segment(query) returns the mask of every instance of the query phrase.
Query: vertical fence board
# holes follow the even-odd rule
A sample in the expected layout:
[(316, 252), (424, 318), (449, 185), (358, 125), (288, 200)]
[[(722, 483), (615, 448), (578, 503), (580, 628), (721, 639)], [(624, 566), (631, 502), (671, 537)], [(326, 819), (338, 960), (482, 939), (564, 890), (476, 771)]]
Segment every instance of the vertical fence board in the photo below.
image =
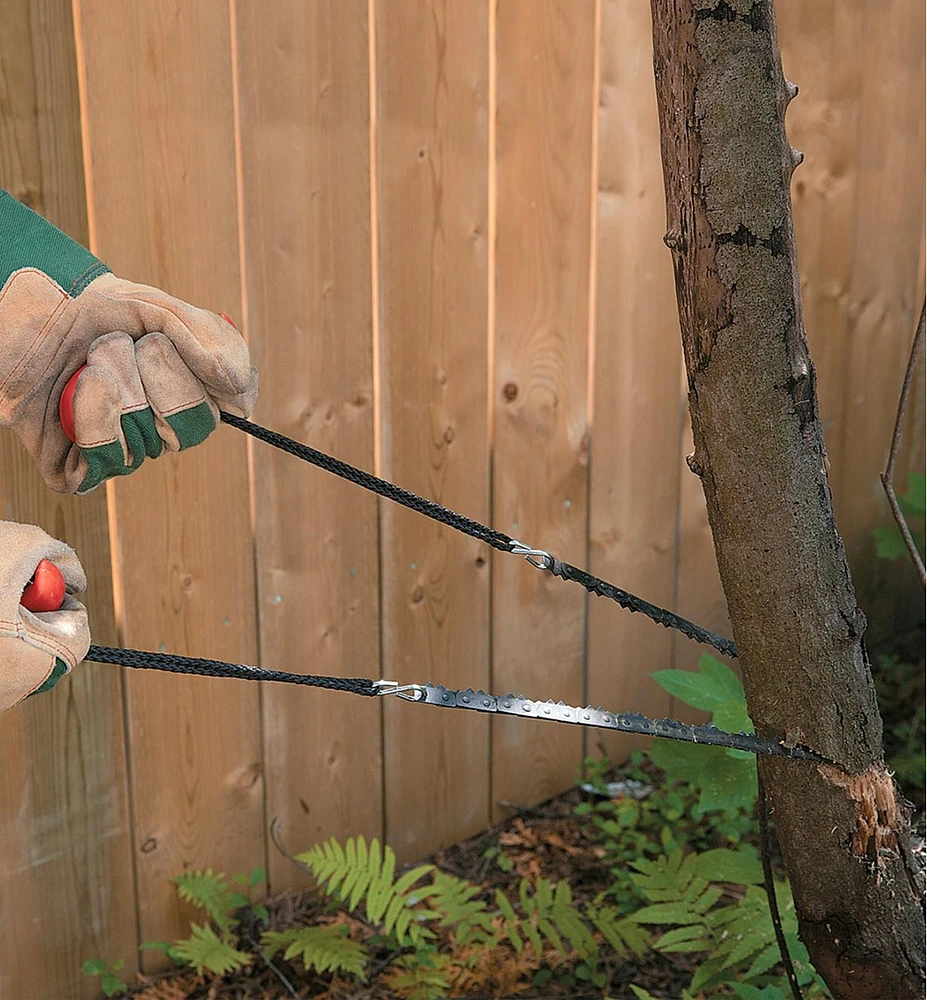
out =
[[(82, 960), (100, 955), (126, 956), (129, 970), (134, 965), (135, 933), (120, 676), (115, 667), (86, 663), (49, 693), (29, 700), (0, 720), (0, 754), (5, 772), (0, 787), (0, 996), (6, 1000), (24, 997), (89, 997), (96, 994), (95, 983), (78, 972)], [(0, 102), (0, 185), (86, 245), (87, 231), (75, 50), (70, 5), (18, 0), (0, 6)], [(96, 642), (115, 641), (105, 494), (78, 499), (51, 493), (11, 430), (0, 434), (0, 519), (36, 524), (75, 547), (88, 574), (87, 603)]]
[[(86, 74), (87, 119), (94, 249), (121, 275), (161, 287), (199, 305), (235, 313), (240, 299), (229, 7), (221, 2), (185, 4), (164, 0), (116, 4), (85, 0), (79, 6)], [(243, 871), (264, 861), (258, 693), (253, 684), (137, 672), (127, 677), (141, 934), (144, 938), (171, 939), (187, 928), (169, 878), (190, 867), (211, 865), (225, 871)], [(124, 638), (128, 645), (254, 663), (255, 616), (246, 442), (230, 428), (220, 428), (207, 443), (181, 455), (164, 457), (112, 486), (123, 590)]]
[[(294, 0), (268, 5), (238, 4), (248, 334), (263, 384), (256, 420), (360, 467), (374, 468), (373, 382), (371, 316), (368, 41), (367, 0), (330, 0), (310, 5)], [(266, 666), (329, 675), (376, 676), (379, 668), (377, 503), (370, 494), (261, 444), (254, 451), (261, 651)], [(379, 704), (345, 694), (269, 685), (263, 693), (268, 815), (281, 817), (288, 844), (304, 849), (326, 836), (381, 835), (381, 732)], [(271, 851), (271, 881), (275, 890), (297, 884), (300, 869)]]
[[(792, 0), (781, 11), (783, 64), (803, 90), (789, 110), (789, 130), (807, 158), (793, 178), (800, 265), (805, 275), (806, 321), (820, 383), (827, 431), (836, 516), (861, 592), (863, 606), (885, 615), (885, 580), (876, 561), (870, 529), (890, 516), (878, 478), (888, 453), (900, 387), (923, 295), (924, 159), (924, 7), (909, 0), (897, 0), (874, 7), (863, 4), (805, 4)], [(902, 458), (902, 467), (924, 468), (921, 439)]]
[[(675, 599), (676, 516), (680, 477), (678, 367), (681, 351), (670, 255), (662, 241), (665, 224), (665, 201), (662, 190), (657, 112), (653, 82), (650, 11), (648, 0), (608, 0), (603, 4), (600, 48), (599, 179), (597, 202), (597, 258), (594, 426), (590, 486), (590, 570), (664, 607), (672, 607)], [(589, 606), (588, 685), (590, 703), (620, 710), (631, 708), (661, 717), (669, 710), (669, 697), (646, 675), (671, 664), (672, 634), (639, 615), (629, 615), (608, 602), (592, 599)], [(586, 737), (588, 747), (603, 746), (618, 760), (638, 741), (597, 732)]]
[[(784, 73), (799, 86), (799, 96), (789, 105), (785, 125), (791, 144), (804, 152), (805, 159), (793, 175), (791, 188), (801, 276), (804, 320), (811, 353), (816, 368), (820, 408), (828, 449), (833, 460), (838, 448), (847, 399), (846, 382), (848, 361), (847, 340), (858, 183), (857, 158), (860, 139), (860, 102), (862, 79), (868, 68), (861, 59), (865, 15), (863, 5), (827, 0), (811, 5), (787, 0), (776, 9)], [(857, 488), (856, 471), (835, 463), (829, 473), (840, 529), (846, 531), (839, 500), (846, 487)], [(854, 53), (854, 58), (841, 58), (842, 53)]]
[[(593, 0), (499, 0), (497, 36), (498, 82), (498, 178), (493, 480), (494, 524), (511, 535), (582, 566), (586, 559), (588, 487), (588, 440), (586, 424), (587, 353), (589, 318), (592, 129), (594, 81), (595, 7)], [(495, 689), (574, 702), (583, 699), (584, 593), (507, 555), (494, 555), (493, 614), (493, 676)], [(569, 727), (539, 728), (516, 720), (493, 720), (493, 801), (535, 802), (569, 785), (581, 754), (582, 734)]]
[[(412, 1), (377, 3), (378, 174), (382, 475), (482, 521), (488, 516), (487, 389), (488, 49), (487, 4)], [(480, 686), (488, 683), (488, 553), (482, 544), (385, 502), (382, 507), (382, 576), (384, 675), (401, 680), (428, 679), (455, 687)], [(483, 826), (487, 823), (488, 731), (486, 719), (467, 713), (443, 714), (397, 702), (385, 705), (386, 832), (400, 857), (418, 856)]]

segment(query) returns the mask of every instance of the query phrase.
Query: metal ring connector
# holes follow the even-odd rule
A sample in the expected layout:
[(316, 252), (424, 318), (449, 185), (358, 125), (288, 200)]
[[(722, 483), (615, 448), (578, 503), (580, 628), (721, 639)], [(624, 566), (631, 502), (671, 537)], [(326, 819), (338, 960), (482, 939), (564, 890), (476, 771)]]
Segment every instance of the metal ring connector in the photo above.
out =
[(391, 680), (380, 680), (375, 682), (373, 686), (377, 689), (377, 694), (381, 696), (394, 695), (404, 700), (415, 702), (425, 700), (426, 694), (424, 686), (417, 684), (400, 685), (397, 681)]
[(553, 566), (554, 560), (550, 553), (544, 550), (535, 549), (514, 540), (510, 550), (512, 554), (521, 555), (531, 564), (537, 568), (548, 570)]

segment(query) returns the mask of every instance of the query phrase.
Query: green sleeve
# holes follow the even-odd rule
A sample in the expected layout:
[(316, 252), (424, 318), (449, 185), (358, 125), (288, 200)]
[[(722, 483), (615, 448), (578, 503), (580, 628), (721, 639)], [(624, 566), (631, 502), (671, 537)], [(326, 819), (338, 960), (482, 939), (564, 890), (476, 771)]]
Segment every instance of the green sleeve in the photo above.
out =
[(92, 254), (50, 223), (4, 191), (0, 191), (0, 289), (14, 272), (23, 268), (35, 268), (45, 273), (72, 297), (76, 297), (93, 279), (111, 270)]

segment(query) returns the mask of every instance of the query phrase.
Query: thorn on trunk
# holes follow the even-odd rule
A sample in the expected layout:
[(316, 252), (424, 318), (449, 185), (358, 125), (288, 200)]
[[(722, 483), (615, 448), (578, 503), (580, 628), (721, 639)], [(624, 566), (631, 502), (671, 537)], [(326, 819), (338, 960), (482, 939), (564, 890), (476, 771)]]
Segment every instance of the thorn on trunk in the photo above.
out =
[(695, 456), (695, 451), (685, 456), (686, 463), (691, 472), (700, 478), (704, 476), (705, 469), (697, 460)]
[(679, 227), (674, 225), (668, 229), (663, 238), (665, 244), (671, 251), (682, 251), (684, 243), (681, 231)]

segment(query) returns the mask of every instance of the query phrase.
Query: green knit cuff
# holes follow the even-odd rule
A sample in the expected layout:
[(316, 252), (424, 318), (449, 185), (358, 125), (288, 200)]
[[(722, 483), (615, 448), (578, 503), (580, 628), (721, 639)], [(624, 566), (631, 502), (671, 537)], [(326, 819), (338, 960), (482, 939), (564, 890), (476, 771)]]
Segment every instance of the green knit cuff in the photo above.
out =
[(72, 297), (76, 297), (90, 282), (110, 269), (92, 254), (50, 223), (4, 191), (0, 191), (0, 289), (14, 272), (23, 268), (35, 268), (49, 276)]
[(39, 688), (26, 697), (31, 697), (38, 694), (46, 692), (52, 689), (57, 683), (68, 671), (66, 664), (61, 659), (57, 658), (52, 672)]

